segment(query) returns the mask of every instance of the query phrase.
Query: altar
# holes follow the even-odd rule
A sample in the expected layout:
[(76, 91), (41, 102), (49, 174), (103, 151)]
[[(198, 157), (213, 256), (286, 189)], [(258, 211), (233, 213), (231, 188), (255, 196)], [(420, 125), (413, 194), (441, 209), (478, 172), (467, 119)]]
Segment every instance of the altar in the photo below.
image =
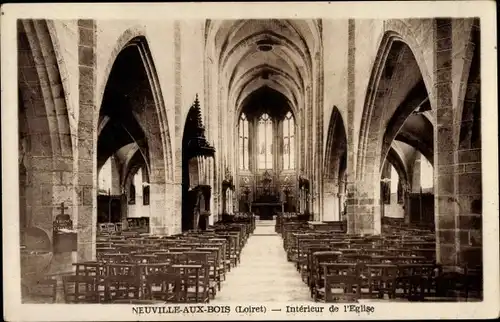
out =
[(250, 212), (252, 212), (256, 214), (262, 220), (272, 220), (274, 215), (284, 212), (284, 202), (254, 202), (250, 203)]

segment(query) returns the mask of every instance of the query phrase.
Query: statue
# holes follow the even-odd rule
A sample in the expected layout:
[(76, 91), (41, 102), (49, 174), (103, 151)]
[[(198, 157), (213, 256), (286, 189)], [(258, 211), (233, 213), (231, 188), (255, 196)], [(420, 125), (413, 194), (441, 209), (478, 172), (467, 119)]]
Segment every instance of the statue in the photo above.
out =
[(198, 230), (199, 226), (201, 210), (201, 208), (203, 200), (203, 195), (201, 190), (198, 190), (197, 193), (196, 198), (196, 202), (193, 213), (193, 228), (194, 230)]

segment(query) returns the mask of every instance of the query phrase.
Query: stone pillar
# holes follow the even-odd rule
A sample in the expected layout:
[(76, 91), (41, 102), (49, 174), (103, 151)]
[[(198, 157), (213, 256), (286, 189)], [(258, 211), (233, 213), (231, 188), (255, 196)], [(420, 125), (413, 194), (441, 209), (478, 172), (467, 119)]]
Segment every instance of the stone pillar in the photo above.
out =
[(322, 221), (336, 221), (340, 220), (339, 206), (338, 187), (339, 186), (332, 182), (325, 182), (324, 187), (324, 194), (323, 201), (324, 199), (323, 206), (323, 214)]
[(174, 23), (174, 85), (175, 89), (174, 104), (174, 110), (175, 120), (174, 124), (175, 150), (173, 154), (174, 162), (174, 175), (171, 194), (172, 202), (172, 209), (180, 213), (176, 214), (174, 212), (172, 219), (174, 224), (169, 227), (169, 234), (174, 234), (182, 232), (182, 172), (182, 143), (183, 127), (185, 123), (185, 119), (183, 114), (182, 89), (182, 82), (181, 80), (182, 64), (181, 60), (182, 54), (180, 22), (177, 19)]
[(97, 119), (94, 119), (96, 107), (95, 78), (96, 72), (96, 28), (94, 20), (78, 20), (78, 33), (79, 37), (78, 46), (79, 90), (79, 110), (78, 133), (78, 171), (76, 187), (78, 199), (78, 209), (76, 221), (78, 233), (78, 261), (87, 261), (96, 259), (95, 248), (97, 217), (97, 168), (96, 164), (97, 148)]
[(434, 74), (439, 77), (435, 84), (434, 90), (436, 101), (436, 122), (434, 134), (435, 142), (434, 170), (435, 190), (435, 222), (437, 239), (436, 240), (436, 254), (438, 263), (448, 266), (456, 266), (458, 262), (458, 255), (456, 230), (457, 226), (456, 218), (457, 206), (454, 194), (454, 174), (455, 170), (454, 159), (454, 143), (453, 122), (454, 114), (452, 102), (452, 84), (451, 80), (452, 70), (452, 61), (451, 32), (446, 28), (451, 28), (451, 19), (436, 19), (435, 32), (435, 48), (436, 52)]
[(362, 180), (358, 180), (348, 184), (347, 216), (348, 222), (348, 230), (350, 233), (361, 234), (381, 234), (381, 222), (380, 199), (375, 197), (379, 195), (380, 189), (378, 175), (372, 175), (368, 174), (367, 177)]
[(339, 193), (338, 196), (338, 202), (339, 220), (342, 221), (344, 220), (343, 216), (345, 209), (344, 202), (345, 204), (345, 194), (343, 193)]
[(228, 194), (226, 189), (223, 193), (222, 191), (222, 213), (225, 214), (227, 213), (227, 201), (228, 197), (227, 194)]
[(111, 194), (116, 196), (120, 194), (121, 193), (120, 184), (120, 170), (118, 167), (117, 161), (114, 156), (113, 154), (111, 157)]
[(234, 206), (234, 195), (233, 190), (229, 189), (229, 207), (228, 212), (229, 214), (233, 214), (234, 212), (234, 208), (233, 210)]
[[(456, 133), (460, 139), (458, 143), (456, 177), (457, 197), (459, 205), (458, 221), (459, 237), (460, 242), (459, 263), (473, 266), (482, 264), (482, 182), (481, 131), (480, 122), (481, 114), (480, 73), (481, 69), (479, 39), (480, 39), (479, 20), (474, 19), (472, 23), (472, 37), (466, 44), (464, 61), (471, 64), (467, 83), (461, 83), (461, 90), (465, 93), (464, 102), (457, 102), (463, 105), (462, 115), (456, 115), (462, 121), (457, 123)], [(461, 31), (457, 28), (456, 35)]]
[[(27, 228), (38, 228), (44, 231), (52, 243), (52, 249), (45, 249), (52, 252), (54, 246), (53, 243), (53, 222), (57, 215), (61, 214), (60, 206), (63, 201), (66, 208), (63, 213), (69, 215), (73, 222), (73, 226), (76, 230), (76, 225), (74, 221), (75, 214), (72, 200), (73, 194), (72, 176), (71, 174), (72, 160), (67, 158), (54, 158), (60, 162), (55, 162), (52, 157), (36, 156), (32, 156), (32, 167), (31, 167), (26, 188), (26, 205), (28, 218), (26, 224)], [(64, 272), (68, 272), (72, 270), (72, 263), (74, 259), (71, 252), (64, 253), (53, 253), (53, 257), (48, 272), (50, 274), (56, 274)], [(30, 236), (26, 236), (27, 247), (31, 247)], [(34, 141), (39, 145), (44, 143)]]
[(410, 219), (411, 214), (410, 203), (410, 191), (408, 186), (406, 186), (404, 192), (404, 220), (405, 224), (410, 224), (411, 220)]
[(154, 235), (160, 235), (169, 234), (169, 220), (166, 205), (166, 187), (165, 182), (157, 182), (152, 176), (150, 186), (150, 233)]
[(412, 186), (410, 190), (414, 193), (420, 193), (421, 181), (421, 160), (422, 156), (421, 154), (417, 152), (416, 155), (414, 163), (412, 169), (413, 169), (412, 178), (411, 183), (412, 181)]
[(166, 224), (167, 234), (169, 235), (181, 233), (182, 227), (182, 222), (181, 207), (180, 203), (177, 207), (176, 203), (180, 201), (179, 197), (182, 193), (182, 189), (181, 184), (176, 184), (171, 182), (165, 184), (166, 190), (166, 205), (167, 203), (166, 214), (167, 220)]
[[(450, 19), (437, 19), (435, 31), (436, 50), (435, 65), (434, 71), (436, 80), (435, 89), (436, 113), (434, 171), (435, 181), (435, 219), (437, 239), (437, 261), (447, 268), (451, 268), (465, 264), (474, 265), (481, 263), (481, 215), (482, 211), (481, 166), (481, 149), (459, 142), (461, 124), (455, 122), (456, 118), (461, 119), (462, 115), (454, 115), (458, 109), (453, 103), (453, 74), (452, 69), (456, 62), (455, 51), (460, 49), (458, 44), (456, 49), (452, 39), (454, 21)], [(462, 89), (467, 88), (467, 84), (461, 84)], [(470, 59), (467, 55), (461, 59)], [(465, 105), (469, 102), (457, 102)]]
[(346, 180), (346, 189), (347, 193), (346, 200), (347, 233), (352, 234), (357, 233), (355, 223), (356, 218), (353, 205), (355, 204), (356, 188), (356, 174), (353, 169), (356, 169), (356, 149), (354, 120), (355, 118), (355, 98), (356, 94), (355, 87), (355, 54), (356, 50), (355, 45), (355, 19), (348, 19), (348, 37), (347, 70), (347, 132), (347, 168), (351, 170), (347, 173)]

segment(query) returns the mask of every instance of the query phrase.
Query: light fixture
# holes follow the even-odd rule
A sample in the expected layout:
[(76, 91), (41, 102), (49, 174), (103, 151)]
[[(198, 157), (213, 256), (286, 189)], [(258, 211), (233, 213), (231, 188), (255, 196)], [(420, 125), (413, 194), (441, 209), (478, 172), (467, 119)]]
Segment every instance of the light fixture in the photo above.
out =
[(278, 43), (268, 38), (265, 39), (258, 40), (257, 42), (256, 42), (258, 50), (265, 52), (271, 51), (274, 48), (272, 47)]

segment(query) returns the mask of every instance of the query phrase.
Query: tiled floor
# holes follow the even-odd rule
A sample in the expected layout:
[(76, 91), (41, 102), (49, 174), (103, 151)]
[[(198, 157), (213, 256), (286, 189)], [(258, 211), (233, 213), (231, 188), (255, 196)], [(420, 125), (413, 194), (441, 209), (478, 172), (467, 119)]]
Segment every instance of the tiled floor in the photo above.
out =
[(295, 302), (299, 303), (312, 302), (308, 287), (303, 283), (299, 274), (292, 263), (287, 261), (281, 238), (274, 230), (274, 221), (257, 221), (255, 230), (249, 239), (241, 255), (241, 263), (227, 274), (226, 281), (223, 282), (221, 290), (211, 302), (215, 304), (219, 302), (244, 302), (248, 303), (257, 302)]

